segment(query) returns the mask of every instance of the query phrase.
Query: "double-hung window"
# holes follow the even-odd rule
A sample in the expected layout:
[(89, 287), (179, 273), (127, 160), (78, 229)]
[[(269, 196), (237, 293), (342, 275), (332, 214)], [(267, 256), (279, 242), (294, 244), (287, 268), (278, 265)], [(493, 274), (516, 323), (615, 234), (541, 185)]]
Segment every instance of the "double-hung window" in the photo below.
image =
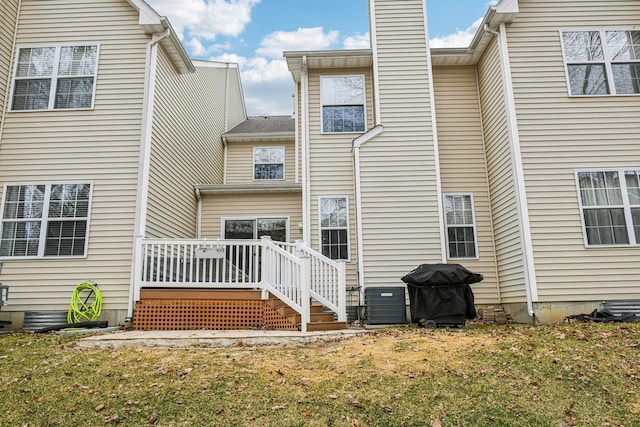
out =
[(608, 171), (585, 171), (577, 172), (577, 181), (580, 198), (580, 206), (585, 236), (585, 241), (588, 246), (640, 245), (640, 170), (610, 170)]
[(332, 259), (345, 260), (349, 259), (349, 237), (348, 214), (348, 202), (346, 197), (320, 197), (319, 202), (320, 210), (320, 234), (321, 250), (322, 254)]
[(46, 47), (19, 47), (15, 70), (11, 106), (12, 111), (35, 110), (70, 109), (88, 109), (93, 107), (98, 58), (98, 45), (63, 45)]
[(323, 133), (333, 133), (364, 132), (365, 128), (365, 89), (364, 84), (365, 80), (363, 75), (351, 75), (347, 76), (327, 76), (321, 77), (322, 129)]
[(0, 238), (0, 257), (70, 257), (85, 256), (87, 244), (89, 213), (91, 197), (91, 183), (68, 183), (66, 184), (34, 184), (6, 185), (4, 189)]
[(476, 230), (473, 206), (473, 200), (472, 195), (468, 194), (444, 194), (445, 210), (445, 215), (447, 234), (448, 257), (451, 259), (462, 258), (477, 258)]
[(640, 31), (620, 30), (594, 30), (590, 31), (562, 31), (562, 44), (570, 94), (575, 95), (640, 94)]
[(254, 147), (253, 153), (254, 169), (254, 180), (284, 180), (285, 147)]

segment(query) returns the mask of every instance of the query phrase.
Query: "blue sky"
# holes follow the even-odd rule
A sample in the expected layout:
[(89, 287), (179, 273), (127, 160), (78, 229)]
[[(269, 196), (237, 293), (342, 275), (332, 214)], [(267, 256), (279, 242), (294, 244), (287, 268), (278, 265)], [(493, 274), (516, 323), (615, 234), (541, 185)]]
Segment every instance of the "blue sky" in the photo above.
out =
[[(147, 0), (160, 14), (168, 17), (190, 56), (194, 59), (232, 62), (239, 63), (248, 115), (266, 115), (291, 114), (293, 84), (282, 55), (283, 51), (300, 50), (369, 48), (368, 0)], [(489, 0), (427, 0), (427, 9), (432, 47), (455, 46), (466, 46), (475, 32), (477, 25), (491, 4), (497, 3)]]

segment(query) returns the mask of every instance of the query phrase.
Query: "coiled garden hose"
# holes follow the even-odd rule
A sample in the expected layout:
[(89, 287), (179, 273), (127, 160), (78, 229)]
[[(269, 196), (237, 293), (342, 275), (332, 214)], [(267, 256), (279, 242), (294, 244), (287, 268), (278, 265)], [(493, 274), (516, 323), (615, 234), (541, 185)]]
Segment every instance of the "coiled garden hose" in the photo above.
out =
[[(76, 286), (72, 294), (70, 307), (69, 308), (67, 318), (67, 322), (71, 324), (90, 321), (96, 321), (100, 316), (102, 308), (102, 296), (101, 292), (98, 288), (96, 283), (90, 282), (83, 282)], [(84, 292), (88, 292), (83, 301), (80, 294)], [(93, 295), (93, 301), (89, 303), (89, 301)]]

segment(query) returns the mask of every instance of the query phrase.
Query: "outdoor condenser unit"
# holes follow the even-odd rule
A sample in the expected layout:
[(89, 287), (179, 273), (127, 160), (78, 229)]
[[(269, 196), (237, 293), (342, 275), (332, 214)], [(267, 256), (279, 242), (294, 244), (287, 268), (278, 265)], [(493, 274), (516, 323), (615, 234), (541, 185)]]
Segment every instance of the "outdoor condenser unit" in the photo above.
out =
[(402, 324), (407, 323), (406, 306), (405, 287), (371, 287), (365, 289), (366, 320), (367, 324), (376, 325), (381, 325)]

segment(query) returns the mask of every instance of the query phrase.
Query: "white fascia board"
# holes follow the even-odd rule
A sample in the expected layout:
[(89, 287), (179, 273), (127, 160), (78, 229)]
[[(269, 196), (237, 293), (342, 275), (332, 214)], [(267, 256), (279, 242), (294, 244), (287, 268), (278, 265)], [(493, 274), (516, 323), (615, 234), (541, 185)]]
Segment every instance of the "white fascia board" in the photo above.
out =
[(519, 12), (519, 5), (518, 0), (501, 0), (495, 7), (496, 12), (499, 14), (514, 14)]
[(161, 24), (161, 16), (143, 0), (127, 0), (130, 5), (139, 12), (139, 25), (157, 25)]

